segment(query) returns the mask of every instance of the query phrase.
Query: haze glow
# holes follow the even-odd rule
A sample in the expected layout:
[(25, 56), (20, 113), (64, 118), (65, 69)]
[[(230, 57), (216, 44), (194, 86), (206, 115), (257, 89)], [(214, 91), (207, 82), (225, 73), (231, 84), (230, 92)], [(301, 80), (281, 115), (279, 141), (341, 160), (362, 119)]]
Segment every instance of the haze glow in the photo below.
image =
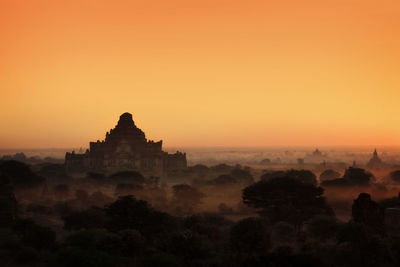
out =
[(324, 146), (347, 145), (400, 145), (400, 2), (396, 0), (324, 0), (242, 1), (214, 0), (78, 1), (2, 0), (0, 4), (0, 148), (74, 147), (87, 145), (90, 140), (104, 139), (105, 132), (114, 127), (121, 113), (131, 112), (137, 126), (146, 133), (147, 138), (156, 140), (163, 139), (166, 146), (236, 146), (301, 145)]

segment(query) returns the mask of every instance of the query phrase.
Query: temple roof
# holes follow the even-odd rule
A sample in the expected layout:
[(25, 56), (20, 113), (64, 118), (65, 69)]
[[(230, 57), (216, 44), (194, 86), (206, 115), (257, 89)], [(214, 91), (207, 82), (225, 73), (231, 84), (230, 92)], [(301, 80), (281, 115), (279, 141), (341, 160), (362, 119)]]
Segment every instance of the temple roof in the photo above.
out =
[(123, 113), (121, 116), (120, 114), (120, 119), (132, 119), (132, 114), (127, 112)]
[(378, 155), (376, 148), (373, 153), (372, 157), (367, 164), (367, 166), (371, 168), (376, 167), (383, 164), (383, 162)]
[(132, 114), (131, 114), (127, 112), (125, 113), (123, 113), (120, 117), (117, 126), (124, 127), (130, 127), (135, 126), (135, 124), (132, 118)]

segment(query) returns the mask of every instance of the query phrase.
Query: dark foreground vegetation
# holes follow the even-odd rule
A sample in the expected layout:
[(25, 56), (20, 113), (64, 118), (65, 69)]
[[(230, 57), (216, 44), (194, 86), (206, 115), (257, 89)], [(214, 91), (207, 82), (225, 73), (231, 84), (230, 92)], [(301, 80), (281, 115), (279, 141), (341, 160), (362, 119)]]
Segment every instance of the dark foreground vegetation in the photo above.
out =
[[(333, 266), (400, 266), (400, 234), (398, 230), (400, 201), (399, 197), (372, 200), (370, 192), (390, 190), (384, 185), (377, 184), (371, 174), (360, 168), (349, 168), (343, 175), (333, 170), (323, 172), (321, 186), (313, 172), (304, 170), (266, 171), (256, 180), (251, 170), (240, 166), (217, 165), (211, 168), (201, 165), (189, 168), (185, 173), (180, 173), (171, 178), (175, 183), (161, 183), (157, 177), (144, 177), (138, 172), (121, 172), (110, 175), (90, 173), (81, 178), (71, 178), (59, 164), (46, 164), (31, 166), (15, 161), (0, 161), (0, 266), (122, 266)], [(361, 193), (351, 204), (351, 220), (343, 222), (336, 219), (335, 210), (325, 196), (325, 191), (335, 190), (362, 190), (370, 193)], [(214, 192), (220, 193), (227, 199), (226, 203), (216, 203), (217, 209), (200, 208)], [(233, 206), (229, 201), (229, 197), (234, 199), (239, 191), (240, 204)], [(400, 175), (393, 171), (391, 179), (396, 183)], [(180, 180), (182, 176), (190, 177), (185, 184)]]

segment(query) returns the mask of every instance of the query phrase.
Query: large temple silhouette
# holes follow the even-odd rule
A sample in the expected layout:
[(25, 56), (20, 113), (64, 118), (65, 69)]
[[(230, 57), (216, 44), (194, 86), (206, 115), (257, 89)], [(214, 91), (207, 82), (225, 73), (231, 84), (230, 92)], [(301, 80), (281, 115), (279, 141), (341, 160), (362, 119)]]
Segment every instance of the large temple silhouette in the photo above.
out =
[(147, 140), (144, 133), (141, 129), (137, 128), (130, 113), (125, 113), (121, 115), (117, 125), (107, 133), (104, 141), (90, 142), (90, 148), (84, 153), (79, 154), (72, 151), (71, 153), (67, 152), (65, 158), (65, 165), (67, 170), (72, 171), (85, 171), (108, 172), (113, 172), (125, 170), (135, 170), (140, 172), (145, 175), (153, 175), (162, 176), (166, 171), (182, 169), (187, 167), (186, 153), (182, 153), (178, 151), (174, 154), (170, 154), (162, 150), (162, 141), (155, 142), (150, 140)]

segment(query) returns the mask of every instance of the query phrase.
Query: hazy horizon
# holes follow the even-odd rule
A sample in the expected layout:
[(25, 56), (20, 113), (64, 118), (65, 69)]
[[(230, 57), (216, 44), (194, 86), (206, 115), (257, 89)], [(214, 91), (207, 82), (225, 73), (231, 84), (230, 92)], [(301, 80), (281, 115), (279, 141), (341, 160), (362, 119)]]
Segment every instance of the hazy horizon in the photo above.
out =
[[(265, 159), (270, 159), (272, 164), (298, 164), (298, 158), (304, 159), (306, 164), (317, 164), (323, 161), (330, 163), (345, 163), (351, 166), (355, 161), (358, 164), (363, 165), (367, 163), (371, 157), (374, 147), (318, 147), (325, 157), (323, 158), (314, 159), (309, 157), (317, 147), (308, 146), (298, 147), (283, 147), (276, 146), (272, 147), (164, 147), (163, 150), (170, 153), (173, 153), (178, 150), (186, 153), (189, 165), (201, 164), (214, 165), (222, 163), (233, 164), (254, 164), (262, 166), (261, 161)], [(88, 147), (72, 147), (70, 148), (53, 148), (31, 149), (0, 149), (0, 157), (6, 155), (12, 155), (22, 152), (28, 157), (38, 156), (41, 158), (50, 157), (61, 160), (64, 160), (66, 152), (74, 151), (77, 153), (83, 153)], [(387, 163), (395, 165), (400, 165), (400, 147), (377, 147), (379, 156)], [(268, 164), (263, 167), (267, 168)]]

